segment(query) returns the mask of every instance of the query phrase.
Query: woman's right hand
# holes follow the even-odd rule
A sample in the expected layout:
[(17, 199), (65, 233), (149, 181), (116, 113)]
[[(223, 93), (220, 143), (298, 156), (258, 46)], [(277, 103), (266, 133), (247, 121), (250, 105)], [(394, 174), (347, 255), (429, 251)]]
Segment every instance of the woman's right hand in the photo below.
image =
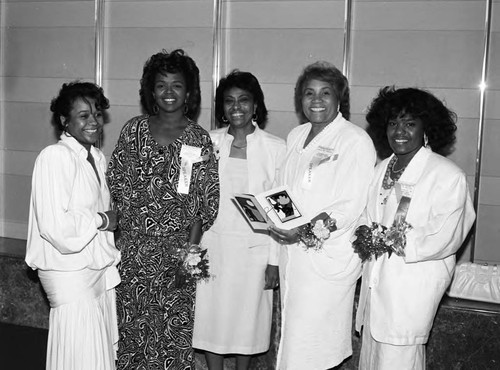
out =
[(295, 228), (290, 230), (281, 229), (276, 227), (277, 226), (270, 226), (268, 229), (270, 233), (271, 237), (277, 241), (281, 244), (290, 244), (297, 243), (299, 240), (299, 228)]

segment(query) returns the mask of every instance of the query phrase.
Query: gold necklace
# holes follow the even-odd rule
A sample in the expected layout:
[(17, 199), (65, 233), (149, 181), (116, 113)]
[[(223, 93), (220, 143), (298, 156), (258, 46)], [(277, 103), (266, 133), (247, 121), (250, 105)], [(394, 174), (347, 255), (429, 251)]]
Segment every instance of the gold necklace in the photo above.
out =
[(406, 166), (406, 165), (401, 168), (402, 169), (396, 170), (394, 168), (395, 166), (398, 161), (398, 158), (396, 157), (395, 156), (396, 160), (392, 163), (391, 170), (392, 171), (394, 175), (395, 174), (399, 173), (405, 170)]
[(239, 146), (232, 144), (232, 148), (233, 147), (237, 149), (242, 150), (247, 148), (247, 144), (246, 144), (243, 146)]

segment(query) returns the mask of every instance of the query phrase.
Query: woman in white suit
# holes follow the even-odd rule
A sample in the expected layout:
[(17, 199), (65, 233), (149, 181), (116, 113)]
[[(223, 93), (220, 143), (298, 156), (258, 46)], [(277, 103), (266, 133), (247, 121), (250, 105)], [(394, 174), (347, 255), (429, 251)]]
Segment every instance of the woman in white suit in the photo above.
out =
[(233, 193), (248, 193), (257, 194), (272, 188), (285, 154), (285, 141), (263, 130), (268, 115), (263, 92), (256, 77), (252, 73), (235, 70), (221, 80), (216, 92), (215, 115), (222, 127), (210, 132), (211, 139), (219, 152), (220, 204), (218, 216), (212, 228), (203, 235), (202, 245), (208, 249), (212, 279), (201, 282), (197, 285), (193, 347), (204, 350), (209, 370), (222, 370), (224, 366), (224, 355), (236, 354), (236, 369), (241, 370), (249, 369), (251, 356), (268, 350), (270, 343), (273, 291), (278, 286), (278, 245), (272, 244), (268, 233), (255, 233), (232, 201)]
[(425, 347), (439, 303), (452, 278), (455, 265), (455, 254), (464, 241), (475, 219), (475, 214), (470, 197), (465, 173), (452, 162), (444, 157), (455, 140), (455, 114), (444, 106), (442, 102), (427, 91), (414, 88), (396, 89), (392, 87), (384, 87), (373, 101), (366, 118), (379, 155), (383, 160), (376, 168), (375, 176), (370, 189), (365, 221), (368, 226), (375, 222), (391, 228), (395, 220), (406, 221), (411, 227), (406, 233), (406, 245), (403, 253), (383, 254), (364, 263), (360, 299), (356, 320), (356, 329), (362, 332), (362, 345), (359, 369), (425, 369)]
[(298, 79), (295, 88), (295, 108), (303, 124), (292, 130), (287, 138), (287, 154), (279, 175), (279, 184), (288, 186), (307, 217), (315, 220), (325, 214), (330, 218), (330, 233), (326, 233), (323, 245), (311, 250), (305, 246), (310, 244), (304, 236), (304, 227), (284, 230), (273, 227), (270, 231), (282, 245), (280, 254), (281, 334), (276, 370), (324, 370), (336, 366), (352, 354), (351, 338), (353, 303), (356, 283), (361, 271), (361, 263), (351, 246), (350, 240), (366, 205), (367, 193), (373, 174), (376, 156), (372, 142), (365, 130), (348, 121), (350, 114), (349, 88), (347, 78), (336, 67), (326, 62), (316, 62), (306, 67)]

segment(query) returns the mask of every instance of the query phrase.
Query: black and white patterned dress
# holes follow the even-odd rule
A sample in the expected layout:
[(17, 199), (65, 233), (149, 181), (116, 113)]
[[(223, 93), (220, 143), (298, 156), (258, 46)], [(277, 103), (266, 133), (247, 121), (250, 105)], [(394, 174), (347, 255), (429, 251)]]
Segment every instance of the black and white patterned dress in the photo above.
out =
[[(219, 199), (219, 184), (217, 162), (210, 137), (206, 131), (194, 122), (190, 122), (180, 137), (168, 146), (159, 146), (151, 135), (149, 128), (149, 116), (143, 115), (132, 119), (125, 124), (111, 158), (108, 170), (108, 181), (114, 204), (120, 215), (120, 237), (116, 243), (123, 256), (119, 267), (122, 282), (117, 289), (117, 299), (120, 337), (118, 355), (118, 369), (194, 369), (194, 355), (191, 344), (193, 326), (195, 286), (190, 284), (181, 289), (174, 287), (174, 277), (179, 261), (176, 250), (187, 242), (190, 225), (201, 219), (204, 232), (211, 226), (216, 217)], [(209, 158), (193, 164), (189, 194), (179, 194), (177, 189), (181, 164), (180, 153), (182, 145), (201, 147), (201, 155)]]

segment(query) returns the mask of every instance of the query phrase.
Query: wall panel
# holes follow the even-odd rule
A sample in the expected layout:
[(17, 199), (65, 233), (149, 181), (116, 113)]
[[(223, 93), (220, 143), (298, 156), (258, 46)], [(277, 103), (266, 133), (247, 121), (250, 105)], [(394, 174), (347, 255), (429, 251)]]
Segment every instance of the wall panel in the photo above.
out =
[(500, 234), (500, 144), (500, 109), (499, 105), (500, 91), (500, 1), (494, 0), (492, 6), (492, 31), (490, 41), (490, 51), (487, 74), (487, 88), (485, 92), (485, 114), (482, 161), (481, 176), (480, 182), (478, 214), (475, 259), (481, 262), (486, 261), (500, 263), (500, 250), (499, 246)]
[[(444, 100), (459, 115), (456, 150), (450, 157), (466, 172), (472, 185), (474, 181), (479, 115), (479, 97), (485, 4), (485, 0), (353, 0), (353, 25), (350, 72), (352, 121), (364, 128), (366, 108), (381, 86), (390, 84), (425, 87)], [(1, 32), (0, 174), (0, 236), (24, 238), (27, 221), (27, 206), (31, 168), (38, 151), (55, 141), (50, 122), (49, 102), (64, 81), (77, 79), (94, 80), (94, 0), (11, 0), (3, 2)], [(270, 113), (267, 130), (284, 138), (297, 123), (293, 103), (293, 90), (296, 79), (304, 66), (323, 58), (342, 68), (344, 0), (223, 0), (222, 76), (234, 68), (250, 71), (259, 77)], [(197, 63), (201, 73), (202, 105), (199, 123), (208, 130), (211, 121), (212, 77), (212, 0), (105, 0), (103, 87), (111, 102), (110, 123), (106, 126), (102, 150), (109, 156), (124, 122), (140, 113), (139, 96), (139, 81), (144, 63), (150, 55), (162, 49), (184, 48)], [(490, 59), (487, 82), (484, 141), (476, 251), (478, 260), (500, 261), (500, 249), (495, 246), (499, 239), (500, 197), (500, 130), (500, 15), (500, 0), (494, 0)]]
[[(485, 1), (374, 1), (353, 0), (353, 30), (352, 39), (351, 86), (353, 98), (353, 120), (364, 119), (363, 114), (380, 87), (393, 84), (399, 87), (415, 86), (428, 89), (458, 114), (458, 129), (455, 150), (449, 157), (466, 172), (471, 180), (471, 192), (474, 192), (473, 180), (477, 150), (480, 93), (478, 87), (481, 80), (481, 66), (483, 51)], [(468, 249), (461, 257), (468, 260), (470, 254)]]
[(483, 262), (496, 263), (500, 263), (500, 259), (498, 255), (498, 251), (500, 248), (498, 247), (500, 234), (500, 223), (497, 221), (500, 220), (500, 206), (492, 206), (483, 204), (479, 208), (476, 223), (477, 234), (476, 239), (475, 256), (474, 260), (479, 263)]
[(105, 17), (103, 86), (110, 99), (111, 105), (111, 123), (105, 127), (105, 136), (102, 148), (106, 155), (111, 155), (118, 138), (120, 130), (127, 120), (141, 113), (139, 93), (141, 79), (144, 64), (150, 56), (164, 49), (171, 51), (180, 47), (195, 61), (199, 69), (202, 94), (202, 108), (198, 121), (206, 130), (210, 127), (212, 57), (212, 2), (204, 0), (196, 1), (105, 1)]
[(26, 238), (31, 175), (34, 159), (42, 148), (56, 141), (50, 118), (49, 103), (58, 91), (63, 82), (76, 79), (92, 80), (94, 76), (94, 1), (28, 1), (2, 1), (1, 47), (2, 51), (1, 88), (2, 110), (0, 118), (1, 134), (0, 152), (3, 163), (0, 170), (1, 184), (0, 236), (19, 238)]
[(263, 89), (267, 108), (270, 110), (267, 130), (281, 137), (285, 138), (289, 131), (298, 124), (294, 109), (293, 96), (295, 83), (304, 66), (319, 60), (326, 60), (335, 64), (338, 68), (342, 70), (344, 14), (344, 1), (225, 1), (223, 9), (223, 55), (221, 76), (225, 75), (235, 68), (253, 73), (258, 79)]

